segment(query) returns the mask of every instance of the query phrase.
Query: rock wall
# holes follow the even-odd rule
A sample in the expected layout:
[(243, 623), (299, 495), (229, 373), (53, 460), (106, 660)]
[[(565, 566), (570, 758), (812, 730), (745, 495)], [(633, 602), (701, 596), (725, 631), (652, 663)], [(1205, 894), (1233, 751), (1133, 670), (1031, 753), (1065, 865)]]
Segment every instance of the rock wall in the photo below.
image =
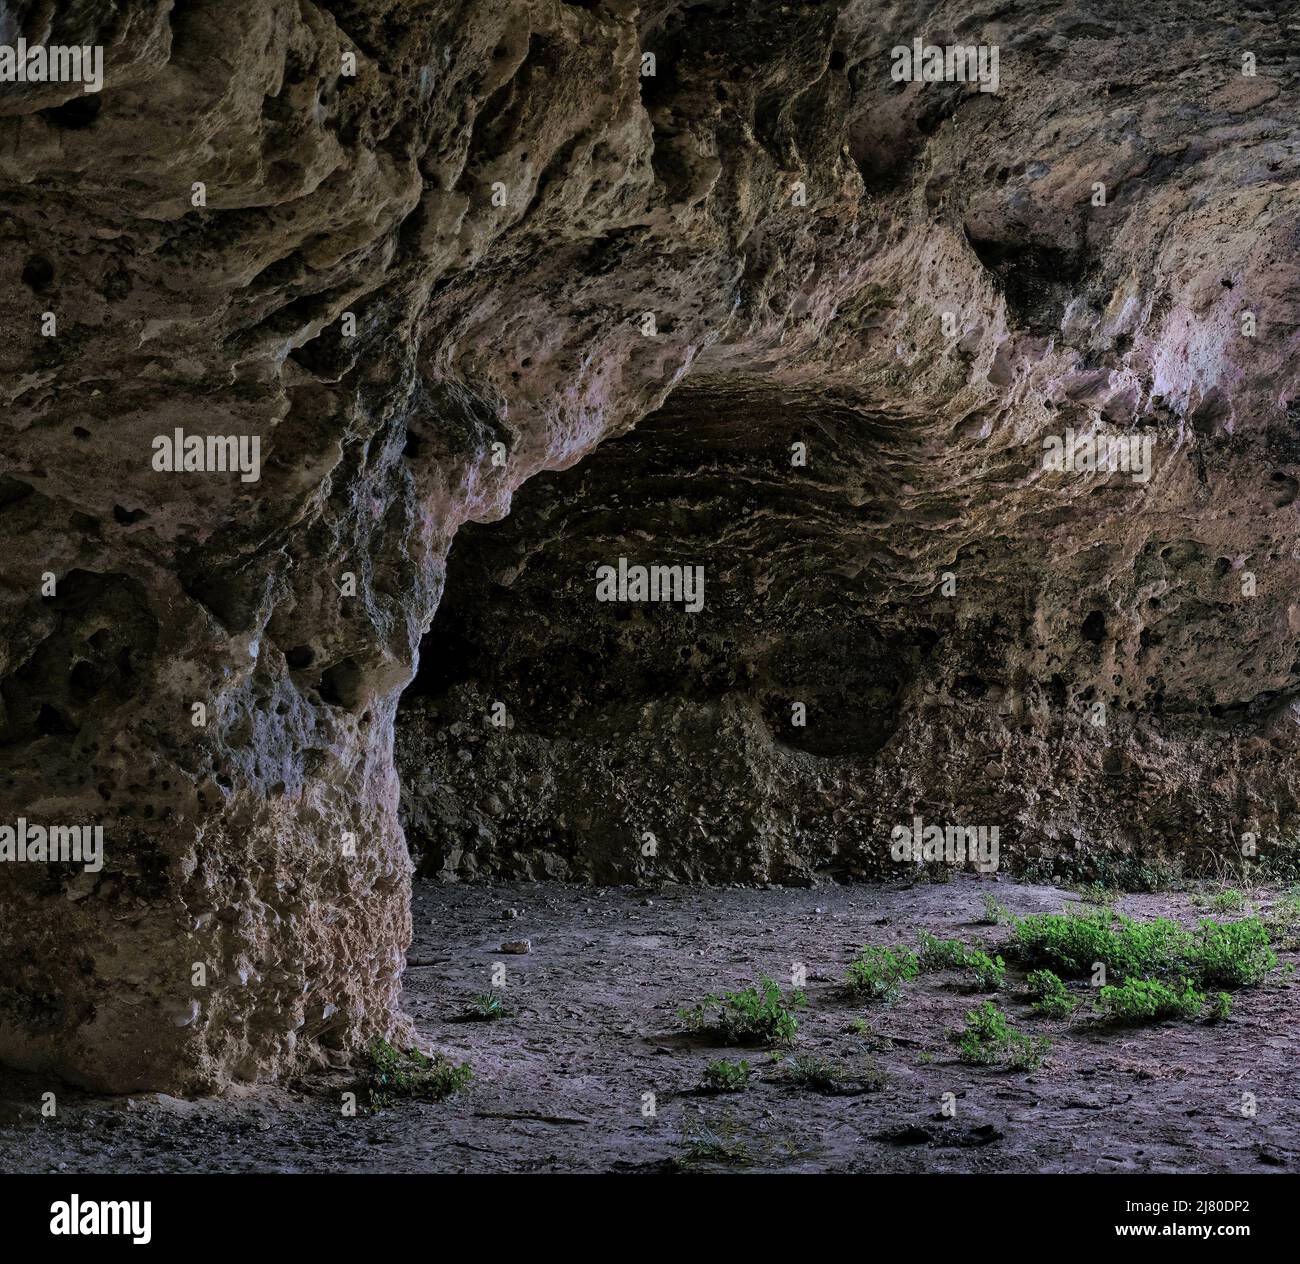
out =
[[(895, 826), (996, 827), (1001, 871), (1148, 886), (1185, 874), (1296, 873), (1297, 796), (1296, 715), (1290, 692), (1258, 691), (1253, 652), (1237, 673), (1220, 660), (1229, 626), (1236, 653), (1260, 640), (1249, 612), (1271, 619), (1259, 597), (1231, 599), (1241, 580), (1205, 536), (1187, 540), (1185, 502), (1166, 503), (1125, 476), (1088, 478), (1142, 523), (1132, 554), (1113, 556), (1115, 518), (1090, 525), (1083, 511), (1022, 520), (1009, 495), (990, 502), (975, 523), (966, 502), (943, 505), (933, 485), (946, 474), (886, 415), (837, 406), (819, 392), (683, 384), (665, 408), (570, 471), (530, 482), (503, 523), (464, 528), (453, 547), (446, 591), (397, 721), (404, 825), (428, 872), (451, 878), (526, 876), (604, 881), (783, 882), (907, 875), (913, 863), (895, 854)], [(624, 563), (700, 568), (702, 601), (600, 601), (597, 575)], [(791, 466), (792, 444), (807, 443), (807, 466)], [(1023, 479), (1042, 454), (1026, 444)], [(1267, 541), (1237, 539), (1257, 557)], [(923, 496), (940, 512), (916, 513)]]
[[(1205, 708), (1252, 706), (1288, 737), (1295, 675), (1296, 79), (1281, 15), (1266, 6), (1226, 19), (1209, 3), (1041, 4), (987, 11), (925, 2), (770, 5), (470, 0), (434, 5), (387, 0), (89, 0), (66, 8), (20, 0), (0, 12), (0, 43), (103, 47), (103, 84), (0, 82), (0, 392), (0, 534), (0, 826), (103, 827), (103, 867), (0, 860), (0, 1059), (109, 1089), (204, 1089), (346, 1057), (375, 1033), (402, 1034), (396, 1001), (409, 926), (409, 862), (399, 823), (393, 716), (436, 608), (451, 540), (462, 523), (500, 518), (531, 475), (566, 468), (661, 405), (684, 382), (730, 403), (811, 399), (881, 427), (855, 457), (875, 473), (852, 495), (875, 540), (844, 578), (905, 601), (930, 591), (939, 562), (961, 574), (964, 617), (987, 622), (991, 649), (1032, 617), (1048, 680), (1084, 606), (1102, 611), (1106, 635), (1083, 651), (1110, 659), (1162, 634), (1167, 672)], [(1044, 431), (1098, 417), (1158, 436), (1158, 468), (1144, 491), (1044, 475), (1032, 455)], [(1000, 87), (890, 80), (890, 47), (914, 39), (999, 46)], [(1065, 559), (1038, 605), (997, 616), (978, 597), (998, 585), (984, 561), (1051, 546)], [(156, 469), (156, 444), (176, 433), (259, 442), (258, 471)], [(1243, 568), (1260, 579), (1250, 601), (1230, 587)], [(1130, 691), (1144, 668), (1115, 665)]]

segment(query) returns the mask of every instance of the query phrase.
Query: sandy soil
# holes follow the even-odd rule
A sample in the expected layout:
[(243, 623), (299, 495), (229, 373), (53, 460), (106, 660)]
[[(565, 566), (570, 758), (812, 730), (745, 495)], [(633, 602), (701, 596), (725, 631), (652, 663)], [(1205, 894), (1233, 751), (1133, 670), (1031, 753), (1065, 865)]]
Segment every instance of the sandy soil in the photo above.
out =
[[(402, 1102), (377, 1114), (341, 1115), (344, 1073), (316, 1076), (299, 1084), (190, 1103), (154, 1095), (111, 1100), (60, 1089), (57, 1118), (40, 1117), (41, 1077), (8, 1075), (0, 1087), (0, 1169), (11, 1171), (672, 1171), (701, 1120), (726, 1141), (744, 1147), (742, 1165), (756, 1171), (1300, 1171), (1300, 984), (1289, 982), (1237, 995), (1231, 1020), (1221, 1026), (1175, 1022), (1119, 1031), (1037, 1019), (1020, 996), (1018, 974), (998, 1000), (1019, 1028), (1054, 1039), (1051, 1059), (1032, 1074), (964, 1066), (946, 1036), (976, 1001), (951, 974), (922, 977), (892, 1006), (852, 1002), (837, 987), (845, 965), (861, 943), (911, 942), (918, 930), (995, 945), (1007, 932), (977, 923), (988, 891), (1013, 912), (1059, 911), (1072, 896), (1056, 889), (965, 878), (947, 884), (889, 888), (596, 890), (551, 884), (417, 885), (406, 1002), (427, 1045), (472, 1063), (477, 1077), (467, 1091), (442, 1103)], [(808, 1009), (800, 1015), (797, 1049), (834, 1061), (854, 1079), (830, 1093), (791, 1086), (780, 1054), (719, 1049), (683, 1033), (675, 1011), (711, 989), (741, 987), (766, 971), (788, 986), (795, 962), (806, 966)], [(715, 1095), (698, 1091), (704, 1065), (720, 1056), (747, 1058), (755, 1072), (747, 1092)], [(457, 1020), (473, 997), (489, 990), (494, 964), (505, 963), (508, 1017), (493, 1023)], [(1202, 916), (1183, 895), (1125, 896), (1121, 908), (1138, 915)], [(527, 937), (529, 955), (503, 955), (501, 943)], [(1243, 1093), (1257, 1098), (1255, 1117), (1242, 1113)], [(941, 1112), (946, 1093), (955, 1094), (955, 1118)], [(655, 1094), (655, 1115), (642, 1114), (646, 1093)], [(868, 1068), (884, 1074), (883, 1087), (872, 1087)], [(872, 1031), (851, 1030), (861, 1016)]]

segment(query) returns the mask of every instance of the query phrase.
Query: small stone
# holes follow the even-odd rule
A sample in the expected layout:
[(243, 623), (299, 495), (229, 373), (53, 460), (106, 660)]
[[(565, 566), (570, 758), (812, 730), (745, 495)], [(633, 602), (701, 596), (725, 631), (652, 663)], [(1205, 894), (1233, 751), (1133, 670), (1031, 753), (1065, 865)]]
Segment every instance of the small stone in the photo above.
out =
[(505, 941), (500, 945), (499, 951), (504, 954), (524, 955), (531, 952), (531, 944), (529, 939), (522, 939), (521, 940)]
[(510, 908), (505, 911), (503, 915), (505, 919), (510, 920), (517, 919), (519, 916), (519, 910), (515, 908)]
[(90, 895), (94, 890), (99, 878), (98, 873), (83, 872), (69, 883), (65, 893), (68, 900), (74, 902), (80, 901)]

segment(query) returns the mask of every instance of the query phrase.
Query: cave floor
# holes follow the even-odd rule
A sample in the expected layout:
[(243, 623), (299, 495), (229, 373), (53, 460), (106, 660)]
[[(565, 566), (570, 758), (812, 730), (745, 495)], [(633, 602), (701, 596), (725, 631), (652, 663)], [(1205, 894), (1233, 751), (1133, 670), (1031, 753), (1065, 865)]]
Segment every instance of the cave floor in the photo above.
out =
[[(469, 1089), (439, 1104), (405, 1100), (376, 1114), (341, 1115), (342, 1071), (191, 1103), (151, 1094), (116, 1100), (61, 1090), (55, 1119), (40, 1118), (40, 1078), (10, 1075), (0, 1090), (0, 1171), (671, 1171), (701, 1122), (744, 1155), (698, 1167), (794, 1171), (1300, 1171), (1300, 984), (1289, 980), (1236, 995), (1232, 1017), (1221, 1026), (1182, 1022), (1109, 1030), (1037, 1018), (1027, 1010), (1014, 971), (997, 1000), (1019, 1029), (1052, 1037), (1054, 1050), (1043, 1068), (1029, 1073), (963, 1065), (946, 1034), (981, 997), (959, 992), (956, 975), (924, 975), (892, 1006), (855, 1002), (838, 991), (844, 966), (861, 943), (913, 942), (918, 929), (993, 946), (1007, 931), (979, 924), (988, 892), (1013, 913), (1057, 912), (1074, 896), (1056, 889), (963, 877), (947, 884), (826, 886), (810, 889), (594, 889), (544, 883), (447, 886), (418, 882), (405, 1002), (425, 1043), (475, 1067)], [(675, 1011), (711, 990), (740, 987), (767, 971), (788, 987), (793, 962), (806, 965), (808, 1009), (800, 1014), (796, 1050), (824, 1058), (863, 1078), (827, 1093), (791, 1086), (781, 1061), (765, 1051), (725, 1050), (683, 1033)], [(697, 1091), (704, 1065), (716, 1057), (747, 1058), (754, 1076), (744, 1093), (710, 1095)], [(508, 1017), (490, 1023), (456, 1020), (474, 997), (487, 991), (494, 962), (505, 962)], [(1128, 895), (1119, 907), (1138, 916), (1204, 917), (1183, 895)], [(502, 955), (502, 941), (529, 938), (529, 955)], [(886, 1077), (880, 1088), (865, 1087), (867, 1059)], [(955, 1118), (941, 1113), (945, 1093), (955, 1094)], [(1254, 1118), (1242, 1112), (1245, 1092), (1257, 1098)], [(646, 1093), (655, 1094), (655, 1117), (642, 1115)], [(861, 1016), (871, 1031), (851, 1030)]]

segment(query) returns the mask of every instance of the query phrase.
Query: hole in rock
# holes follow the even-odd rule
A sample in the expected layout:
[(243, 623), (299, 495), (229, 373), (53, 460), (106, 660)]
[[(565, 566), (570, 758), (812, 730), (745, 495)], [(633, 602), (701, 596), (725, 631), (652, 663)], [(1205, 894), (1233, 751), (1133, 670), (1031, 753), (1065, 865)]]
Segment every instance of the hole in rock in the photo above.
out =
[(80, 130), (91, 127), (98, 118), (102, 108), (102, 93), (75, 95), (63, 104), (40, 111), (40, 116), (64, 130)]
[(76, 729), (59, 709), (46, 703), (41, 703), (36, 721), (36, 730), (43, 735), (56, 736), (76, 735)]
[(117, 707), (139, 695), (141, 664), (149, 662), (159, 629), (138, 581), (125, 575), (73, 570), (59, 580), (57, 594), (43, 600), (44, 615), (36, 624), (41, 633), (25, 657), (11, 663), (0, 679), (0, 745), (23, 740), (35, 734), (64, 737), (77, 734), (92, 708)]
[(21, 275), (22, 283), (38, 295), (44, 295), (52, 288), (55, 275), (53, 264), (43, 256), (38, 255), (28, 258), (23, 267)]

